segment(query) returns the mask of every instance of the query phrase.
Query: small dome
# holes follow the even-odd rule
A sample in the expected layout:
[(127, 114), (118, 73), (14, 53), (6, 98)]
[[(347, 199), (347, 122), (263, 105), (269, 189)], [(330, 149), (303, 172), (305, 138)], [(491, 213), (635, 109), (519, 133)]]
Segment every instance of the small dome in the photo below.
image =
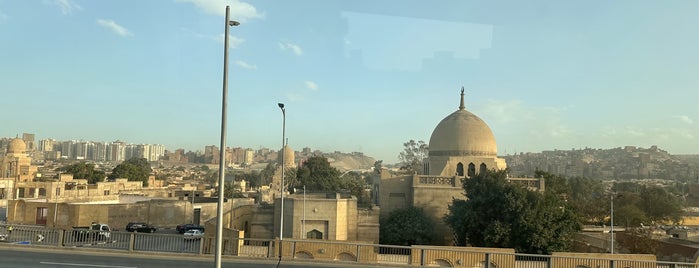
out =
[(7, 153), (25, 153), (26, 151), (26, 144), (23, 140), (19, 138), (16, 138), (9, 142), (7, 149)]
[(429, 146), (429, 156), (497, 156), (497, 145), (492, 131), (482, 119), (465, 109), (463, 102), (463, 89), (461, 95), (461, 104), (458, 110), (454, 112), (442, 120), (435, 128), (430, 139)]

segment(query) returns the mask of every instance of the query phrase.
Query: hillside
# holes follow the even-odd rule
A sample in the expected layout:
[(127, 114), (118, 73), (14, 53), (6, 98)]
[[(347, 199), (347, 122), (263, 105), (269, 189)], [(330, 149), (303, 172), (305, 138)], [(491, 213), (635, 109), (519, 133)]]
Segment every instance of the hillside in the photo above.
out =
[(582, 176), (590, 178), (608, 180), (615, 179), (619, 180), (630, 179), (666, 179), (684, 181), (697, 181), (699, 177), (699, 155), (673, 155), (655, 146), (644, 148), (631, 146), (608, 149), (595, 149), (587, 148), (579, 150), (564, 150), (544, 151), (540, 153), (524, 153), (504, 156), (511, 173), (516, 176), (533, 176), (536, 169), (570, 177), (578, 177)]

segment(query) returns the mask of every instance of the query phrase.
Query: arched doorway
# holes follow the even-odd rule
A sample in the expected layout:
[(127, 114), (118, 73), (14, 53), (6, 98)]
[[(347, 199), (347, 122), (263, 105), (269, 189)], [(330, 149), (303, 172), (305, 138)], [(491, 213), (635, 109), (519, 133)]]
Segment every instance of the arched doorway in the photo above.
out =
[(463, 164), (459, 162), (457, 165), (456, 171), (456, 175), (459, 176), (464, 176), (464, 166)]
[(483, 173), (487, 172), (487, 167), (485, 163), (481, 163), (479, 171), (479, 175), (481, 173)]

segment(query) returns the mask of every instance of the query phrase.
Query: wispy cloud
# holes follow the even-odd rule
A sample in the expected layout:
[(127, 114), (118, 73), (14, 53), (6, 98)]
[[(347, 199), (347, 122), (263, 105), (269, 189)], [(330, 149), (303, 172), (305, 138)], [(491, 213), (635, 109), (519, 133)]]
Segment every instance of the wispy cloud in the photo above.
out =
[(292, 43), (286, 42), (279, 42), (278, 44), (280, 48), (281, 49), (285, 51), (288, 50), (292, 51), (295, 54), (299, 56), (303, 54), (303, 50), (297, 45)]
[[(229, 47), (232, 48), (236, 48), (240, 45), (246, 40), (229, 34)], [(224, 38), (225, 35), (224, 34), (220, 34), (218, 37), (218, 41), (222, 43), (225, 41)]]
[(266, 16), (262, 13), (258, 12), (254, 6), (248, 3), (237, 0), (175, 0), (178, 2), (192, 3), (199, 9), (205, 13), (213, 15), (225, 16), (225, 6), (231, 6), (231, 19), (241, 22), (245, 22), (251, 19), (262, 19)]
[(318, 86), (315, 82), (311, 81), (305, 81), (305, 86), (309, 89), (314, 91), (318, 90)]
[(286, 94), (288, 99), (293, 102), (300, 101), (301, 101), (305, 100), (305, 96), (301, 94), (295, 93), (288, 93)]
[(256, 65), (250, 64), (246, 62), (239, 60), (235, 62), (237, 65), (242, 67), (246, 69), (258, 70), (257, 69), (259, 68)]
[(674, 117), (687, 124), (693, 124), (694, 121), (688, 116), (686, 115), (677, 115), (679, 116), (674, 116)]
[(63, 15), (67, 15), (72, 13), (73, 11), (82, 10), (82, 7), (76, 3), (70, 0), (52, 0), (47, 3), (60, 7), (58, 8), (60, 8)]
[(131, 36), (134, 34), (129, 31), (129, 30), (118, 24), (112, 20), (108, 19), (98, 19), (97, 22), (98, 24), (111, 30), (117, 34), (123, 37)]

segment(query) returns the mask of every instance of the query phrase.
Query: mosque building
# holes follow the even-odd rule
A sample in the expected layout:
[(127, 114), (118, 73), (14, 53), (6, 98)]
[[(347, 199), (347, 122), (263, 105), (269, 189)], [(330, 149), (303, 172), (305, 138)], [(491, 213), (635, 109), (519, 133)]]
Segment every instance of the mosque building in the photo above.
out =
[(13, 199), (14, 188), (17, 183), (22, 182), (32, 181), (37, 171), (37, 166), (31, 165), (32, 159), (27, 152), (27, 146), (24, 140), (20, 138), (16, 138), (11, 140), (7, 147), (5, 155), (0, 155), (0, 206), (6, 206), (9, 199)]
[[(389, 177), (382, 177), (380, 184), (380, 194), (381, 216), (386, 217), (394, 210), (406, 208), (412, 206), (421, 208), (433, 221), (437, 237), (432, 242), (437, 245), (453, 245), (454, 237), (453, 233), (443, 220), (453, 199), (465, 199), (462, 183), (462, 179), (467, 179), (487, 170), (501, 170), (506, 168), (505, 160), (497, 156), (497, 146), (493, 133), (488, 125), (480, 118), (466, 109), (464, 103), (464, 93), (462, 88), (459, 108), (439, 122), (432, 133), (429, 143), (428, 159), (425, 161), (423, 175), (414, 174), (405, 176)], [(536, 190), (543, 190), (544, 186), (543, 180), (528, 178), (508, 178), (513, 182), (521, 183)]]

